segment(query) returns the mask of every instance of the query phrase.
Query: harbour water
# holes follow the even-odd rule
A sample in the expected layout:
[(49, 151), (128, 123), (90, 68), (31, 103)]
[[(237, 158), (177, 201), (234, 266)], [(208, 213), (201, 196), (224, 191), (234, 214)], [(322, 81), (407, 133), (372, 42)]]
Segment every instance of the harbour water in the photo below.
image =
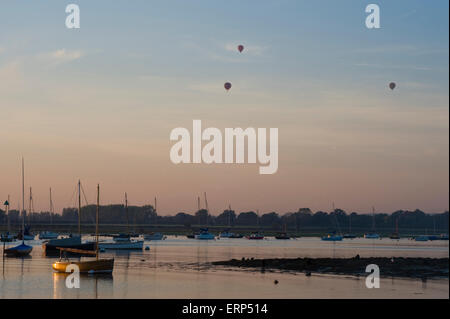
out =
[(420, 257), (441, 258), (449, 256), (448, 241), (417, 242), (406, 239), (397, 240), (387, 239), (375, 240), (359, 238), (340, 242), (325, 242), (317, 238), (302, 238), (284, 241), (271, 238), (263, 240), (252, 241), (245, 239), (225, 239), (205, 241), (169, 236), (167, 240), (146, 242), (144, 246), (149, 246), (151, 250), (104, 252), (102, 256), (115, 258), (114, 271), (112, 275), (81, 275), (80, 288), (67, 288), (65, 284), (67, 275), (54, 273), (50, 267), (56, 257), (43, 257), (41, 241), (28, 241), (34, 248), (29, 258), (3, 258), (0, 279), (0, 298), (258, 298), (279, 298), (286, 299), (309, 298), (449, 298), (449, 279), (436, 279), (423, 281), (418, 279), (381, 278), (380, 289), (367, 289), (364, 277), (313, 274), (308, 277), (301, 273), (283, 273), (276, 271), (260, 271), (225, 268), (209, 265), (212, 261), (247, 258), (352, 257), (358, 254), (362, 257)]

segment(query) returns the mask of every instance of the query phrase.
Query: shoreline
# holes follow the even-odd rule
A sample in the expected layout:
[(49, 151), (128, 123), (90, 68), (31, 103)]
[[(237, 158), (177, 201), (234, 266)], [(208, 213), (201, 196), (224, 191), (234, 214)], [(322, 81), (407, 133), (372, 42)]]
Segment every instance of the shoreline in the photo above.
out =
[(360, 258), (358, 255), (352, 258), (285, 258), (263, 259), (233, 259), (225, 261), (218, 261), (210, 263), (214, 266), (225, 266), (266, 271), (276, 270), (297, 273), (305, 273), (308, 277), (311, 273), (359, 276), (366, 276), (370, 273), (365, 272), (367, 265), (374, 264), (380, 268), (380, 278), (389, 278), (393, 277), (417, 279), (448, 279), (449, 263), (449, 258), (433, 258), (393, 257), (389, 258), (385, 257), (378, 257)]

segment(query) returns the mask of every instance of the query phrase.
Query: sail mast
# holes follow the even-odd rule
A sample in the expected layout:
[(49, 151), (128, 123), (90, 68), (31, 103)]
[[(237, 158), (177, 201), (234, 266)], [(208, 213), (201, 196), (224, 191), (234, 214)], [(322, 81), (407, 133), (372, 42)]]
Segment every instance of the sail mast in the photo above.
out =
[(25, 223), (25, 219), (24, 200), (25, 193), (24, 188), (24, 159), (22, 156), (22, 218), (22, 243), (24, 244)]
[(99, 223), (99, 183), (97, 186), (97, 201), (96, 218), (96, 257), (97, 261), (99, 259), (98, 254), (99, 235), (98, 231)]
[(52, 225), (52, 219), (53, 209), (52, 194), (52, 190), (50, 186), (49, 193), (49, 201), (50, 217), (50, 221)]
[(81, 239), (81, 183), (79, 179), (78, 184), (78, 232)]
[(206, 225), (208, 225), (208, 218), (209, 212), (207, 199), (206, 192), (204, 192), (205, 203), (206, 209)]
[(127, 222), (127, 231), (128, 235), (130, 233), (129, 230), (129, 222), (128, 207), (127, 193), (125, 191), (125, 207)]

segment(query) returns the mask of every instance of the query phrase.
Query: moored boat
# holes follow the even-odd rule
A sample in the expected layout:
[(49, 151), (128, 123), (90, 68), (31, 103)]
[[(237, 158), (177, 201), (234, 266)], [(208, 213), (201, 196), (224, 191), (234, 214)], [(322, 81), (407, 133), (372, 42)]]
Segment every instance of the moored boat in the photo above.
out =
[(109, 273), (113, 272), (114, 262), (114, 258), (104, 259), (99, 259), (99, 237), (98, 233), (99, 215), (99, 185), (97, 185), (97, 200), (96, 223), (96, 240), (95, 244), (96, 248), (95, 252), (89, 251), (81, 251), (76, 249), (66, 248), (60, 248), (60, 254), (67, 252), (77, 253), (82, 254), (88, 254), (95, 255), (96, 259), (94, 260), (89, 260), (71, 261), (67, 259), (67, 257), (63, 260), (62, 256), (60, 255), (60, 259), (52, 264), (53, 271), (62, 272), (71, 272), (72, 270), (67, 268), (68, 266), (73, 265), (77, 266), (80, 273)]
[(162, 233), (156, 232), (155, 233), (145, 234), (144, 237), (145, 240), (153, 241), (162, 240), (166, 239), (166, 235), (165, 237)]
[(342, 241), (343, 237), (335, 234), (329, 234), (327, 235), (322, 237), (321, 240), (326, 241)]
[(5, 249), (4, 252), (8, 257), (23, 257), (29, 255), (31, 252), (33, 247), (25, 244), (23, 241), (20, 245), (14, 247), (8, 248)]
[(254, 232), (254, 233), (249, 234), (251, 235), (246, 236), (247, 239), (252, 240), (260, 240), (264, 239), (264, 235), (258, 232)]
[(215, 236), (211, 233), (209, 233), (208, 228), (202, 228), (199, 234), (195, 235), (195, 239), (200, 240), (214, 240), (215, 238)]
[(49, 231), (44, 231), (39, 234), (39, 239), (57, 239), (59, 235), (56, 233)]
[(291, 238), (287, 233), (283, 232), (284, 233), (280, 233), (274, 237), (277, 239), (280, 240), (289, 240)]
[(424, 242), (429, 240), (429, 236), (423, 235), (419, 236), (418, 236), (414, 238), (416, 242), (417, 241)]
[(108, 243), (99, 243), (99, 249), (104, 249), (125, 250), (142, 250), (143, 248), (144, 241), (131, 240), (129, 241), (123, 241)]

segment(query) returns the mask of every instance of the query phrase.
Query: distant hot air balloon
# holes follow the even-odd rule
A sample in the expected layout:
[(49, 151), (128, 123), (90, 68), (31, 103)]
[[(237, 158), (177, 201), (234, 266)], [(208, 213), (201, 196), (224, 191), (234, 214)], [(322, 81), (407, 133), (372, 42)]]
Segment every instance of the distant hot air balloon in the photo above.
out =
[(389, 85), (389, 88), (392, 90), (394, 90), (396, 86), (397, 85), (393, 82), (392, 81)]
[(241, 52), (244, 50), (244, 46), (242, 45), (238, 45), (238, 47), (237, 47), (240, 53)]
[(227, 81), (224, 85), (224, 88), (228, 91), (232, 86), (232, 84), (228, 82)]

